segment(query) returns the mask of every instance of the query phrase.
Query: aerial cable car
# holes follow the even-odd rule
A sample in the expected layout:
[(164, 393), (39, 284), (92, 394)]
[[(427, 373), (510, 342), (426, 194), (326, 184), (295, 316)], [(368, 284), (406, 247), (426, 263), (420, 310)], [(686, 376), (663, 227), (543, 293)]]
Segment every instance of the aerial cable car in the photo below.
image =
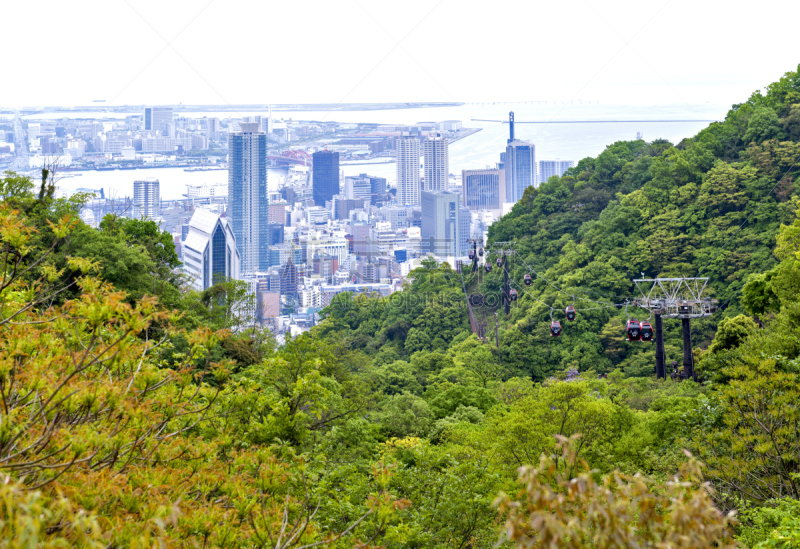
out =
[(482, 248), (480, 249), (479, 249), (478, 253), (480, 257), (483, 257), (484, 253), (484, 249)]
[(553, 337), (558, 337), (561, 335), (561, 331), (562, 329), (560, 323), (557, 321), (552, 321), (551, 324), (550, 330), (552, 338)]
[(628, 341), (640, 341), (641, 337), (641, 326), (638, 320), (633, 319), (629, 319), (626, 324), (626, 337)]
[(525, 285), (527, 286), (531, 286), (532, 282), (532, 278), (530, 274), (525, 274), (523, 280)]
[(641, 321), (641, 341), (648, 342), (652, 341), (654, 333), (652, 326), (649, 321)]
[(576, 313), (574, 307), (570, 305), (571, 306), (567, 306), (565, 310), (566, 316), (569, 321), (574, 321), (576, 317)]
[(512, 301), (516, 301), (518, 297), (518, 294), (516, 290), (512, 288), (509, 292), (509, 299)]
[(486, 263), (484, 267), (486, 273), (490, 273), (492, 270), (492, 268), (491, 264), (487, 263)]
[(500, 257), (498, 257), (496, 261), (496, 263), (498, 267), (502, 267), (503, 265), (503, 259)]
[(474, 260), (475, 258), (475, 252), (472, 250), (471, 249), (468, 253), (468, 257), (470, 260)]

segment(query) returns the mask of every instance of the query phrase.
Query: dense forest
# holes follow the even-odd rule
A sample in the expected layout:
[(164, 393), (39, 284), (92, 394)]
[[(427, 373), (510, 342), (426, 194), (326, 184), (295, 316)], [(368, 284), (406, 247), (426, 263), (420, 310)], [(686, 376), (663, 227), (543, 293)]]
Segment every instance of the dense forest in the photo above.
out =
[[(800, 545), (800, 194), (794, 175), (800, 153), (800, 72), (790, 72), (695, 136), (674, 145), (663, 140), (620, 142), (534, 189), (491, 227), (487, 251), (497, 242), (516, 241), (510, 274), (521, 294), (507, 317), (501, 309), (477, 306), (475, 315), (490, 325), (491, 338), (479, 339), (472, 332), (465, 293), (499, 293), (500, 271), (462, 274), (430, 258), (411, 274), (403, 291), (386, 298), (341, 294), (323, 313), (324, 320), (309, 332), (278, 344), (269, 332), (243, 323), (246, 295), (235, 281), (222, 282), (202, 293), (187, 290), (176, 268), (180, 264), (171, 240), (152, 222), (107, 216), (96, 230), (77, 217), (86, 196), (56, 199), (52, 172), (35, 181), (8, 171), (0, 180), (0, 237), (4, 270), (0, 296), (0, 547), (295, 547), (477, 548), (504, 547), (795, 547)], [(626, 342), (623, 335), (626, 317), (648, 313), (622, 305), (638, 297), (632, 278), (658, 276), (706, 276), (718, 308), (712, 317), (692, 323), (698, 381), (656, 380), (652, 344)], [(682, 346), (677, 322), (664, 322), (668, 361), (680, 361)], [(550, 337), (549, 324), (571, 304), (578, 312), (559, 338)]]

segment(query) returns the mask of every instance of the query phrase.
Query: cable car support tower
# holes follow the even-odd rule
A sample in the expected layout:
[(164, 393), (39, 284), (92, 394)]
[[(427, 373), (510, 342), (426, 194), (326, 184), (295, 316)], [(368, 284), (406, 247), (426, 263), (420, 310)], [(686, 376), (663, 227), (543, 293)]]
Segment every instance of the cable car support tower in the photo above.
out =
[(641, 295), (633, 304), (649, 310), (655, 317), (656, 363), (656, 377), (666, 379), (666, 355), (665, 355), (662, 318), (681, 319), (683, 336), (683, 367), (682, 378), (696, 380), (694, 369), (690, 322), (692, 318), (710, 317), (716, 308), (716, 301), (703, 296), (710, 278), (642, 278), (633, 280)]
[(502, 266), (503, 270), (503, 286), (502, 299), (506, 317), (510, 314), (511, 298), (511, 292), (508, 265), (509, 256), (513, 256), (517, 253), (515, 249), (516, 245), (516, 241), (508, 241), (504, 242), (494, 242), (492, 247), (491, 254), (497, 256), (498, 266)]

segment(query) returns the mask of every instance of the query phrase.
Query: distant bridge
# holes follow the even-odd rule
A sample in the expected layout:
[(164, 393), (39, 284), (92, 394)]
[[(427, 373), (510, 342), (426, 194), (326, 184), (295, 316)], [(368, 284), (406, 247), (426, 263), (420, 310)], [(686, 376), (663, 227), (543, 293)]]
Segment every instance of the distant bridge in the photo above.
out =
[(312, 166), (312, 158), (306, 151), (298, 150), (288, 150), (282, 152), (280, 156), (267, 155), (269, 159), (274, 161), (279, 164), (283, 164), (287, 165), (291, 164), (307, 166)]

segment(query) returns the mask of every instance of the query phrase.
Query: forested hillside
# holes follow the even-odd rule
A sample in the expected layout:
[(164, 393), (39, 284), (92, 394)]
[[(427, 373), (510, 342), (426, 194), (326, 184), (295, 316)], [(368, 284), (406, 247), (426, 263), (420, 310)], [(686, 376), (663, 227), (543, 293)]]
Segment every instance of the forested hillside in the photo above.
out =
[[(513, 211), (492, 226), (489, 243), (516, 240), (512, 276), (521, 295), (508, 317), (491, 307), (475, 308), (493, 336), (482, 342), (471, 332), (464, 291), (498, 293), (500, 270), (464, 275), (430, 258), (411, 274), (404, 290), (388, 298), (339, 295), (312, 331), (278, 345), (270, 333), (243, 322), (246, 298), (240, 284), (230, 280), (201, 293), (188, 291), (173, 269), (178, 262), (171, 240), (152, 223), (109, 216), (94, 230), (78, 220), (83, 198), (55, 199), (50, 174), (35, 182), (8, 172), (0, 180), (0, 240), (3, 269), (0, 299), (0, 547), (337, 547), (438, 548), (545, 547), (791, 547), (800, 545), (800, 207), (793, 166), (800, 156), (800, 75), (793, 71), (695, 136), (674, 146), (664, 141), (620, 142), (526, 194)], [(631, 278), (645, 276), (707, 276), (720, 310), (693, 328), (700, 381), (655, 380), (652, 344), (624, 342), (625, 300), (636, 298)], [(680, 360), (681, 346), (677, 325), (666, 320), (668, 360)], [(549, 337), (551, 313), (565, 325), (562, 337)], [(563, 308), (574, 303), (577, 321), (564, 322)], [(629, 307), (628, 316), (647, 314)]]

